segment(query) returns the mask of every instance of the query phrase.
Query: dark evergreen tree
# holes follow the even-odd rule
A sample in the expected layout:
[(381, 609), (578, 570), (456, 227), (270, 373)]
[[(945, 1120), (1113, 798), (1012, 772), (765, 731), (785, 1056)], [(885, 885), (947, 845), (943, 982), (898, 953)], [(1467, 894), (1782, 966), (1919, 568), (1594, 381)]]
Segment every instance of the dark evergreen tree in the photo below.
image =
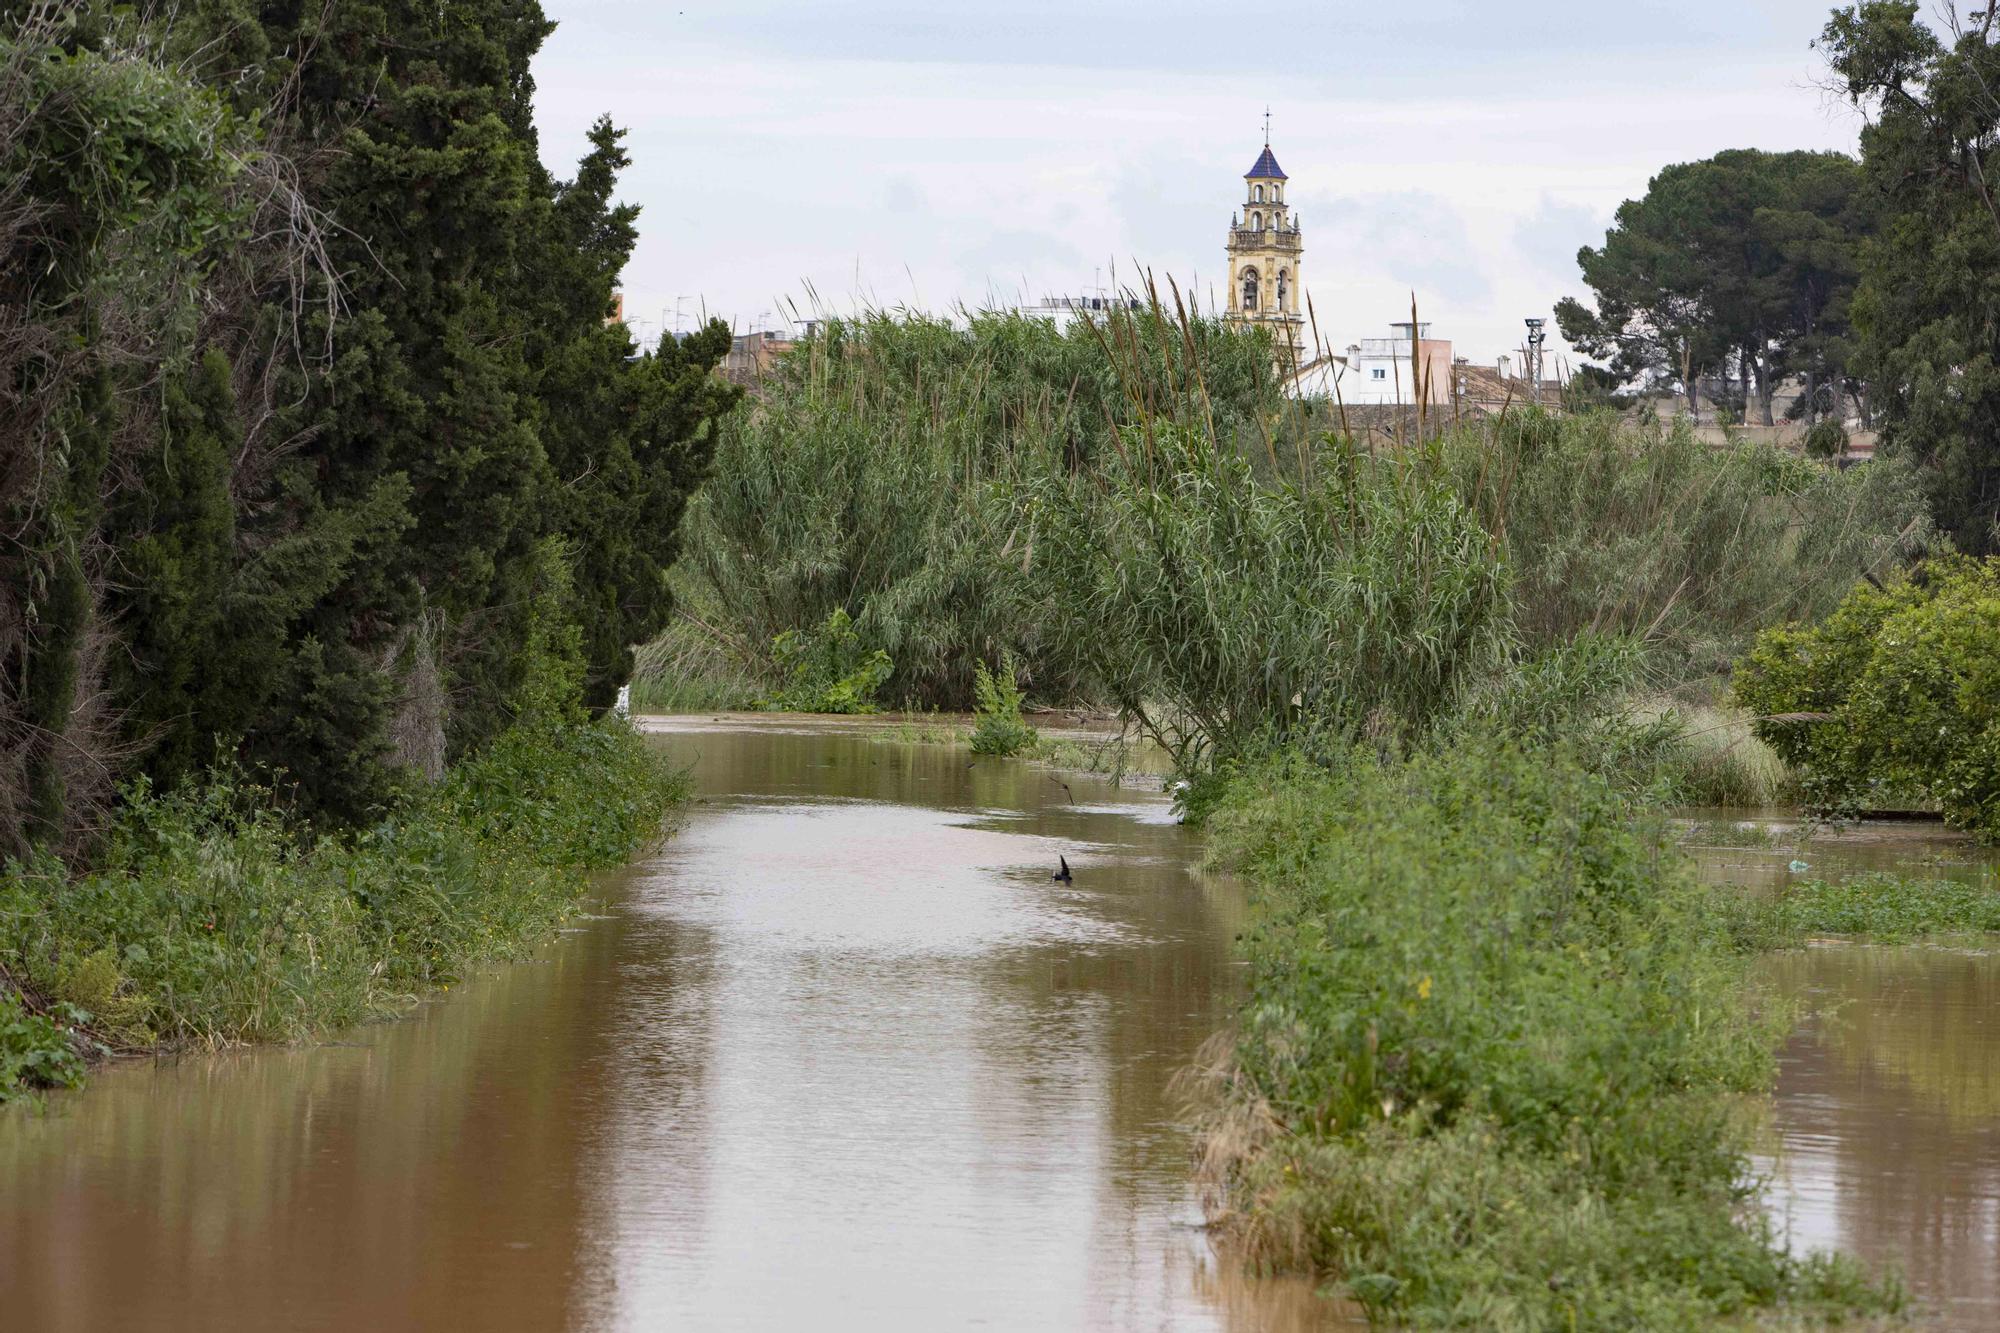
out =
[(1993, 175), (2000, 166), (2000, 38), (1993, 6), (1974, 13), (1970, 23), (1943, 36), (1920, 21), (1914, 0), (1880, 0), (1837, 9), (1821, 41), (1847, 93), (1874, 116), (1862, 133), (1864, 170), (1884, 219), (1879, 238), (1866, 248), (1854, 319), (1860, 331), (1859, 362), (1870, 386), (1885, 453), (1907, 453), (1925, 467), (1935, 519), (1963, 550), (1979, 554), (2000, 553), (2000, 194)]
[[(99, 5), (1, 11), (0, 152), (0, 459), (6, 544), (0, 551), (0, 838), (10, 851), (76, 826), (74, 775), (87, 771), (100, 789), (133, 761), (168, 786), (227, 756), (277, 775), (310, 813), (364, 818), (441, 737), (457, 752), (482, 744), (516, 714), (555, 588), (564, 588), (586, 653), (588, 698), (606, 703), (630, 670), (629, 647), (664, 623), (679, 514), (705, 470), (715, 423), (737, 397), (712, 374), (729, 343), (722, 324), (642, 354), (607, 316), (637, 215), (612, 197), (625, 156), (608, 122), (569, 183), (542, 168), (533, 131), (529, 63), (551, 26), (533, 0), (450, 0), (443, 4), (193, 0), (162, 16)], [(573, 567), (552, 581), (547, 560), (559, 550)]]

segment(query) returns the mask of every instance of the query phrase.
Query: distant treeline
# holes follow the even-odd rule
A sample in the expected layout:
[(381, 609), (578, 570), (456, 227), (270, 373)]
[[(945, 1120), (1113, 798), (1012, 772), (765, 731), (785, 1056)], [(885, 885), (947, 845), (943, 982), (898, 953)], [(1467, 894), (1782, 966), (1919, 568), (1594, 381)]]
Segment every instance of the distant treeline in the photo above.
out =
[(1836, 8), (1818, 39), (1836, 88), (1866, 115), (1860, 162), (1839, 153), (1736, 151), (1662, 169), (1643, 198), (1622, 205), (1603, 245), (1578, 254), (1596, 308), (1565, 299), (1556, 313), (1570, 343), (1606, 364), (1581, 369), (1577, 388), (1608, 392), (1635, 382), (1675, 386), (1694, 406), (1705, 383), (1742, 419), (1771, 424), (1775, 386), (1793, 376), (1804, 385), (1791, 410), (1808, 422), (1852, 416), (1881, 432), (1882, 449), (1920, 462), (1939, 527), (1968, 555), (2000, 553), (2000, 292), (1992, 277), (2000, 268), (2000, 33), (1992, 7), (1928, 23), (1915, 0), (1873, 0)]

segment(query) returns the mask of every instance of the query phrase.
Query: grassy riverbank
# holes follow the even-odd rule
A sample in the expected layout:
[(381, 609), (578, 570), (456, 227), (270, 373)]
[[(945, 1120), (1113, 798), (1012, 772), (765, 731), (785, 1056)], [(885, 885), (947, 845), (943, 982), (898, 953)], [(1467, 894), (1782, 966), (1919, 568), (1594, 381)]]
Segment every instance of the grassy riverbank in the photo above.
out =
[(1236, 781), (1213, 817), (1213, 858), (1250, 878), (1258, 920), (1247, 941), (1252, 986), (1232, 1054), (1220, 1075), (1208, 1156), (1230, 1231), (1259, 1264), (1328, 1273), (1375, 1317), (1423, 1326), (1493, 1329), (1689, 1328), (1768, 1313), (1832, 1316), (1896, 1311), (1902, 1298), (1844, 1259), (1788, 1255), (1750, 1199), (1747, 1155), (1756, 1126), (1754, 1097), (1770, 1087), (1773, 1048), (1791, 1017), (1752, 987), (1739, 941), (1646, 810), (1566, 758), (1478, 741), (1444, 755), (1391, 764), (1363, 755), (1338, 772), (1281, 763)]
[(0, 882), (0, 968), (21, 999), (8, 999), (0, 983), (0, 1098), (36, 1085), (73, 1083), (81, 1068), (57, 1049), (137, 1050), (295, 1039), (399, 1012), (480, 962), (516, 956), (540, 942), (575, 908), (592, 872), (620, 865), (658, 836), (668, 809), (686, 797), (686, 781), (637, 735), (614, 723), (550, 722), (520, 724), (433, 787), (408, 794), (382, 819), (356, 834), (317, 837), (285, 820), (267, 792), (229, 780), (165, 798), (140, 795), (125, 807), (98, 863), (83, 875), (48, 856), (10, 870)]

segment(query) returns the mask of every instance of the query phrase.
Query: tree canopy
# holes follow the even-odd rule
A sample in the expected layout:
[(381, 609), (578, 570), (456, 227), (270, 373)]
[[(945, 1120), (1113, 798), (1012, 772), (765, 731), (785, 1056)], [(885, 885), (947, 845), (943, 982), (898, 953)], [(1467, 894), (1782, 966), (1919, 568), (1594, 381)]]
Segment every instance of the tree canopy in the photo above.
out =
[(1849, 362), (1849, 311), (1858, 271), (1857, 247), (1870, 228), (1858, 163), (1841, 154), (1736, 149), (1696, 162), (1669, 166), (1653, 178), (1644, 197), (1622, 204), (1602, 246), (1578, 252), (1583, 277), (1595, 296), (1595, 308), (1569, 297), (1557, 305), (1558, 326), (1578, 350), (1603, 360), (1617, 381), (1676, 385), (1695, 409), (1701, 379), (1734, 374), (1769, 425), (1776, 382), (1795, 373), (1808, 379), (1807, 410), (1815, 415), (1832, 403), (1820, 388), (1839, 384)]
[(1883, 218), (1878, 238), (1864, 248), (1854, 321), (1859, 332), (1858, 363), (1870, 382), (1886, 452), (1906, 453), (1922, 463), (1938, 524), (1968, 553), (2000, 552), (2000, 203), (1994, 179), (2000, 145), (2000, 43), (1992, 7), (1943, 34), (1919, 21), (1914, 0), (1879, 0), (1836, 9), (1820, 42), (1845, 92), (1872, 117), (1861, 136), (1868, 190)]
[(310, 813), (362, 818), (399, 784), (487, 741), (517, 709), (550, 587), (562, 587), (591, 703), (606, 705), (630, 671), (629, 648), (664, 624), (680, 512), (706, 470), (715, 425), (737, 396), (711, 373), (729, 345), (724, 325), (641, 350), (609, 315), (638, 214), (614, 198), (626, 157), (617, 128), (602, 120), (571, 180), (543, 168), (532, 120), (531, 59), (552, 27), (534, 0), (458, 0), (441, 7), (205, 0), (152, 14), (106, 4), (8, 7), (0, 22), (0, 482), (0, 850), (77, 842), (125, 775), (169, 786), (237, 762), (274, 780)]

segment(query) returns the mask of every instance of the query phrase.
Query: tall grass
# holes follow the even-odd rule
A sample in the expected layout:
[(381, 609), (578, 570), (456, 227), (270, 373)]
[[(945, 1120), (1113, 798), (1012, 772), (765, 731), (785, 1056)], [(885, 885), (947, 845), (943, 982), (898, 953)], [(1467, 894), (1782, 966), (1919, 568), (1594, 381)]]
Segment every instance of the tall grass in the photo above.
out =
[[(972, 704), (975, 665), (1014, 652), (1027, 682), (1042, 698), (1074, 698), (1087, 686), (1043, 653), (1044, 627), (1019, 617), (1009, 588), (1024, 555), (1019, 530), (994, 490), (1025, 475), (1095, 466), (1118, 428), (1148, 409), (1147, 393), (1193, 393), (1187, 367), (1200, 363), (1210, 412), (1222, 432), (1249, 431), (1275, 400), (1266, 341), (1198, 319), (1177, 326), (1151, 311), (1117, 315), (1147, 386), (1139, 395), (1107, 351), (1102, 331), (1082, 322), (1063, 334), (1045, 321), (1002, 315), (975, 315), (964, 329), (943, 318), (868, 316), (805, 340), (763, 385), (760, 398), (723, 427), (710, 480), (687, 514), (685, 555), (673, 578), (686, 614), (673, 634), (749, 680), (769, 680), (771, 646), (780, 635), (820, 625), (836, 610), (845, 611), (868, 646), (886, 651), (895, 667), (885, 698), (914, 707), (966, 708)], [(642, 669), (636, 695), (669, 673)]]
[(1326, 1272), (1377, 1318), (1420, 1326), (1534, 1330), (1714, 1327), (1771, 1309), (1807, 1316), (1897, 1309), (1900, 1292), (1868, 1283), (1850, 1262), (1788, 1255), (1749, 1198), (1747, 1154), (1755, 1132), (1741, 1095), (1766, 1090), (1787, 1015), (1752, 992), (1726, 921), (1645, 812), (1561, 751), (1475, 741), (1402, 764), (1362, 755), (1336, 773), (1291, 762), (1239, 781), (1213, 819), (1212, 856), (1251, 879), (1257, 922), (1247, 938), (1251, 982), (1238, 1037), (1217, 1075), (1209, 1164), (1229, 1231), (1264, 1264)]
[(1854, 583), (1902, 564), (1932, 539), (1919, 481), (1907, 465), (1886, 461), (1842, 472), (1761, 443), (1714, 446), (1701, 441), (1683, 420), (1666, 427), (1602, 412), (1558, 416), (1522, 411), (1446, 433), (1442, 443), (1458, 490), (1505, 549), (1514, 573), (1515, 624), (1531, 649), (1560, 644), (1583, 632), (1628, 634), (1643, 640), (1660, 671), (1673, 680), (1724, 672), (1760, 630), (1779, 621), (1823, 616)]
[[(941, 319), (871, 316), (805, 341), (766, 383), (763, 399), (726, 429), (710, 484), (689, 515), (687, 557), (676, 575), (684, 618), (649, 654), (634, 696), (694, 708), (782, 694), (774, 646), (845, 613), (863, 647), (890, 657), (884, 703), (961, 709), (972, 704), (976, 665), (1014, 654), (1023, 687), (1040, 700), (1113, 704), (1168, 746), (1187, 773), (1287, 743), (1339, 747), (1355, 735), (1407, 739), (1462, 711), (1494, 724), (1497, 710), (1526, 707), (1536, 716), (1500, 725), (1544, 734), (1590, 725), (1603, 755), (1665, 773), (1695, 801), (1754, 800), (1779, 787), (1761, 746), (1733, 739), (1716, 748), (1699, 718), (1634, 717), (1629, 727), (1600, 724), (1664, 689), (1696, 701), (1764, 624), (1825, 608), (1856, 580), (1893, 565), (1930, 539), (1920, 494), (1905, 469), (1885, 463), (1840, 473), (1761, 446), (1710, 447), (1682, 426), (1523, 410), (1414, 430), (1401, 448), (1362, 447), (1340, 432), (1344, 416), (1276, 393), (1265, 340), (1156, 304), (1061, 333), (1039, 320), (984, 315), (961, 328)], [(1581, 641), (1637, 645), (1637, 659), (1586, 688)]]
[(85, 1011), (79, 1022), (113, 1046), (136, 1048), (290, 1039), (394, 1012), (481, 961), (510, 956), (537, 942), (575, 906), (590, 871), (620, 864), (659, 831), (667, 807), (684, 795), (685, 783), (637, 736), (618, 726), (541, 722), (518, 725), (435, 787), (411, 794), (377, 825), (351, 837), (313, 839), (284, 820), (268, 793), (232, 779), (163, 797), (139, 793), (129, 802), (97, 869), (77, 877), (53, 858), (10, 869), (0, 881), (0, 972), (50, 1005)]
[(1027, 528), (1024, 589), (1033, 616), (1049, 636), (1049, 654), (1107, 691), (1109, 698), (1172, 752), (1187, 775), (1289, 744), (1336, 750), (1365, 733), (1387, 742), (1419, 733), (1455, 703), (1468, 680), (1497, 670), (1508, 650), (1506, 578), (1485, 534), (1428, 458), (1418, 455), (1374, 458), (1330, 449), (1307, 481), (1260, 484), (1246, 459), (1184, 417), (1130, 429), (1100, 466), (1086, 473), (1046, 473), (1021, 490), (1018, 507)]

